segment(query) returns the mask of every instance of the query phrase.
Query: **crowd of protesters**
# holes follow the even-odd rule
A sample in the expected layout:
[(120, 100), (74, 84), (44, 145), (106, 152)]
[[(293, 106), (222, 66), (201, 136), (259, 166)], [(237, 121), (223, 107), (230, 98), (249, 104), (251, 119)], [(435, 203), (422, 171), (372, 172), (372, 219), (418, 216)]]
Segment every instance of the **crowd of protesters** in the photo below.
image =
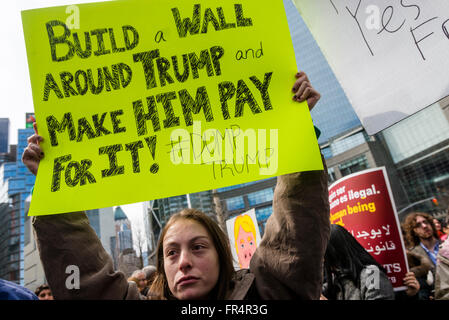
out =
[(134, 282), (139, 290), (140, 298), (143, 299), (147, 299), (151, 296), (150, 292), (150, 288), (155, 278), (156, 274), (156, 267), (152, 265), (149, 265), (140, 270), (140, 269), (133, 272), (130, 278), (128, 278), (128, 282)]
[[(82, 212), (33, 217), (33, 225), (41, 259), (48, 283), (37, 288), (35, 293), (19, 286), (2, 280), (0, 284), (0, 299), (54, 299), (83, 299), (254, 299), (391, 300), (397, 299), (416, 300), (449, 299), (449, 260), (448, 221), (435, 221), (431, 215), (419, 212), (408, 215), (402, 226), (410, 271), (403, 278), (406, 291), (395, 292), (383, 268), (357, 241), (347, 230), (340, 226), (330, 224), (326, 170), (294, 173), (278, 177), (273, 202), (273, 213), (267, 223), (263, 239), (253, 256), (249, 268), (235, 271), (227, 235), (210, 217), (195, 209), (185, 209), (171, 217), (162, 231), (156, 251), (157, 261), (156, 266), (151, 266), (135, 271), (127, 280), (122, 273), (113, 270), (112, 262), (92, 228), (88, 226), (87, 216)], [(312, 87), (305, 73), (299, 72), (293, 85), (293, 100), (300, 102), (307, 101), (311, 110), (320, 98), (320, 94)], [(37, 133), (29, 138), (22, 160), (31, 172), (36, 174), (43, 153), (40, 147), (42, 139)], [(78, 265), (82, 275), (80, 289), (71, 291), (65, 287), (65, 265)], [(367, 286), (367, 277), (373, 269), (379, 276), (379, 286)], [(69, 233), (71, 241), (63, 241)]]
[(405, 239), (404, 239), (409, 267), (419, 281), (420, 289), (417, 295), (417, 299), (424, 300), (431, 299), (449, 299), (449, 260), (447, 234), (448, 231), (446, 227), (443, 230), (442, 226), (446, 226), (449, 219), (449, 216), (443, 220), (439, 220), (424, 212), (414, 212), (407, 216), (402, 226), (405, 233)]
[[(346, 229), (338, 225), (331, 225), (329, 240), (326, 247), (324, 258), (321, 300), (425, 300), (442, 299), (449, 300), (449, 241), (446, 241), (449, 233), (447, 226), (449, 216), (445, 219), (436, 219), (427, 213), (417, 212), (408, 215), (402, 226), (407, 257), (410, 270), (403, 279), (407, 290), (394, 292), (385, 270), (358, 242)], [(0, 300), (13, 299), (24, 300), (54, 300), (49, 284), (42, 284), (33, 292), (16, 284), (0, 280)], [(138, 290), (140, 300), (161, 298), (150, 290), (157, 274), (157, 268), (151, 265), (135, 271), (127, 280), (130, 285)], [(380, 275), (378, 286), (370, 286), (367, 278), (373, 272)]]
[[(420, 300), (449, 299), (449, 241), (446, 241), (449, 229), (441, 227), (447, 225), (449, 217), (442, 221), (434, 218), (429, 214), (421, 212), (414, 212), (407, 216), (402, 226), (408, 264), (410, 269), (403, 280), (407, 290), (394, 292), (392, 285), (388, 279), (386, 271), (357, 241), (349, 232), (339, 225), (332, 225), (330, 239), (326, 249), (325, 260), (323, 292), (321, 299), (344, 300)], [(374, 286), (367, 280), (367, 276), (372, 273), (373, 268), (375, 273), (380, 275), (378, 285)]]

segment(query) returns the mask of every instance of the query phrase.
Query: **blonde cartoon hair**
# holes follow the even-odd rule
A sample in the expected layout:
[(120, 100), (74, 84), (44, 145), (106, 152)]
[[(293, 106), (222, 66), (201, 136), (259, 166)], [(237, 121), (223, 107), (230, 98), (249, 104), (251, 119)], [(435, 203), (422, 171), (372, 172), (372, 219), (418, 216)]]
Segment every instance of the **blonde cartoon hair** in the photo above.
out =
[(238, 249), (239, 247), (237, 241), (238, 236), (240, 228), (241, 227), (246, 232), (250, 232), (252, 233), (254, 238), (255, 244), (257, 247), (256, 238), (256, 231), (254, 223), (250, 216), (245, 214), (246, 215), (241, 215), (237, 217), (234, 223), (234, 235), (235, 247), (238, 255)]

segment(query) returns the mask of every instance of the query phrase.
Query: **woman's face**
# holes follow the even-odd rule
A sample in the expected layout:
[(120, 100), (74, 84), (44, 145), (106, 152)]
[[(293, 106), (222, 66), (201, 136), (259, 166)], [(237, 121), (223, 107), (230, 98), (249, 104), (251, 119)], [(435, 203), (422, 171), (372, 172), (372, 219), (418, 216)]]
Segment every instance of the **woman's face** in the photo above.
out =
[(176, 298), (181, 300), (188, 299), (206, 299), (211, 291), (215, 286), (218, 280), (219, 274), (219, 263), (218, 254), (215, 248), (213, 241), (208, 232), (200, 223), (190, 220), (184, 219), (180, 219), (168, 228), (163, 241), (164, 268), (169, 288), (171, 292)]
[(40, 300), (54, 300), (54, 298), (50, 289), (44, 289), (39, 293), (38, 298)]
[(433, 221), (437, 231), (441, 231), (441, 226), (440, 222), (436, 219), (433, 219)]

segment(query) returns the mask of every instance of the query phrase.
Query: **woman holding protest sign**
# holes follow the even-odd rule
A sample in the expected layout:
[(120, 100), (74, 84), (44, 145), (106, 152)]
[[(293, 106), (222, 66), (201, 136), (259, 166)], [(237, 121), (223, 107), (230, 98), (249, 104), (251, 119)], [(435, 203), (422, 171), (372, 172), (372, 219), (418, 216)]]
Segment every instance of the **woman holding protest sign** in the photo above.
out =
[[(149, 294), (152, 298), (171, 299), (320, 299), (324, 252), (329, 235), (329, 208), (327, 182), (326, 170), (288, 174), (278, 177), (273, 203), (273, 213), (267, 222), (264, 236), (251, 261), (249, 269), (234, 271), (227, 236), (212, 219), (198, 210), (186, 209), (171, 217), (160, 237), (157, 250), (157, 266), (156, 277)], [(33, 225), (40, 254), (46, 276), (56, 299), (140, 299), (137, 287), (129, 284), (122, 273), (114, 271), (111, 259), (105, 251), (83, 212), (33, 217)], [(300, 102), (307, 101), (311, 110), (320, 98), (319, 93), (312, 87), (305, 73), (298, 72), (292, 90), (294, 94), (293, 100)], [(36, 174), (40, 161), (44, 155), (39, 145), (43, 138), (36, 133), (28, 141), (22, 160), (32, 173)], [(66, 285), (71, 274), (66, 274), (67, 266), (78, 267), (79, 285), (74, 288)]]

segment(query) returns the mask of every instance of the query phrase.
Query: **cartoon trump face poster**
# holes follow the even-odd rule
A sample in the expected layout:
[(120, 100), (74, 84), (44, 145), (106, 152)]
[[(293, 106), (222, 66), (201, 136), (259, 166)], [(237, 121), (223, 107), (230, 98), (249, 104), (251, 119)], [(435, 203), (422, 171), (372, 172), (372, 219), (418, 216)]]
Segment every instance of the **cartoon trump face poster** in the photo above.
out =
[(237, 269), (249, 268), (250, 261), (255, 251), (261, 240), (260, 233), (255, 213), (255, 209), (252, 209), (238, 216), (226, 221), (228, 235), (234, 260), (234, 267)]

